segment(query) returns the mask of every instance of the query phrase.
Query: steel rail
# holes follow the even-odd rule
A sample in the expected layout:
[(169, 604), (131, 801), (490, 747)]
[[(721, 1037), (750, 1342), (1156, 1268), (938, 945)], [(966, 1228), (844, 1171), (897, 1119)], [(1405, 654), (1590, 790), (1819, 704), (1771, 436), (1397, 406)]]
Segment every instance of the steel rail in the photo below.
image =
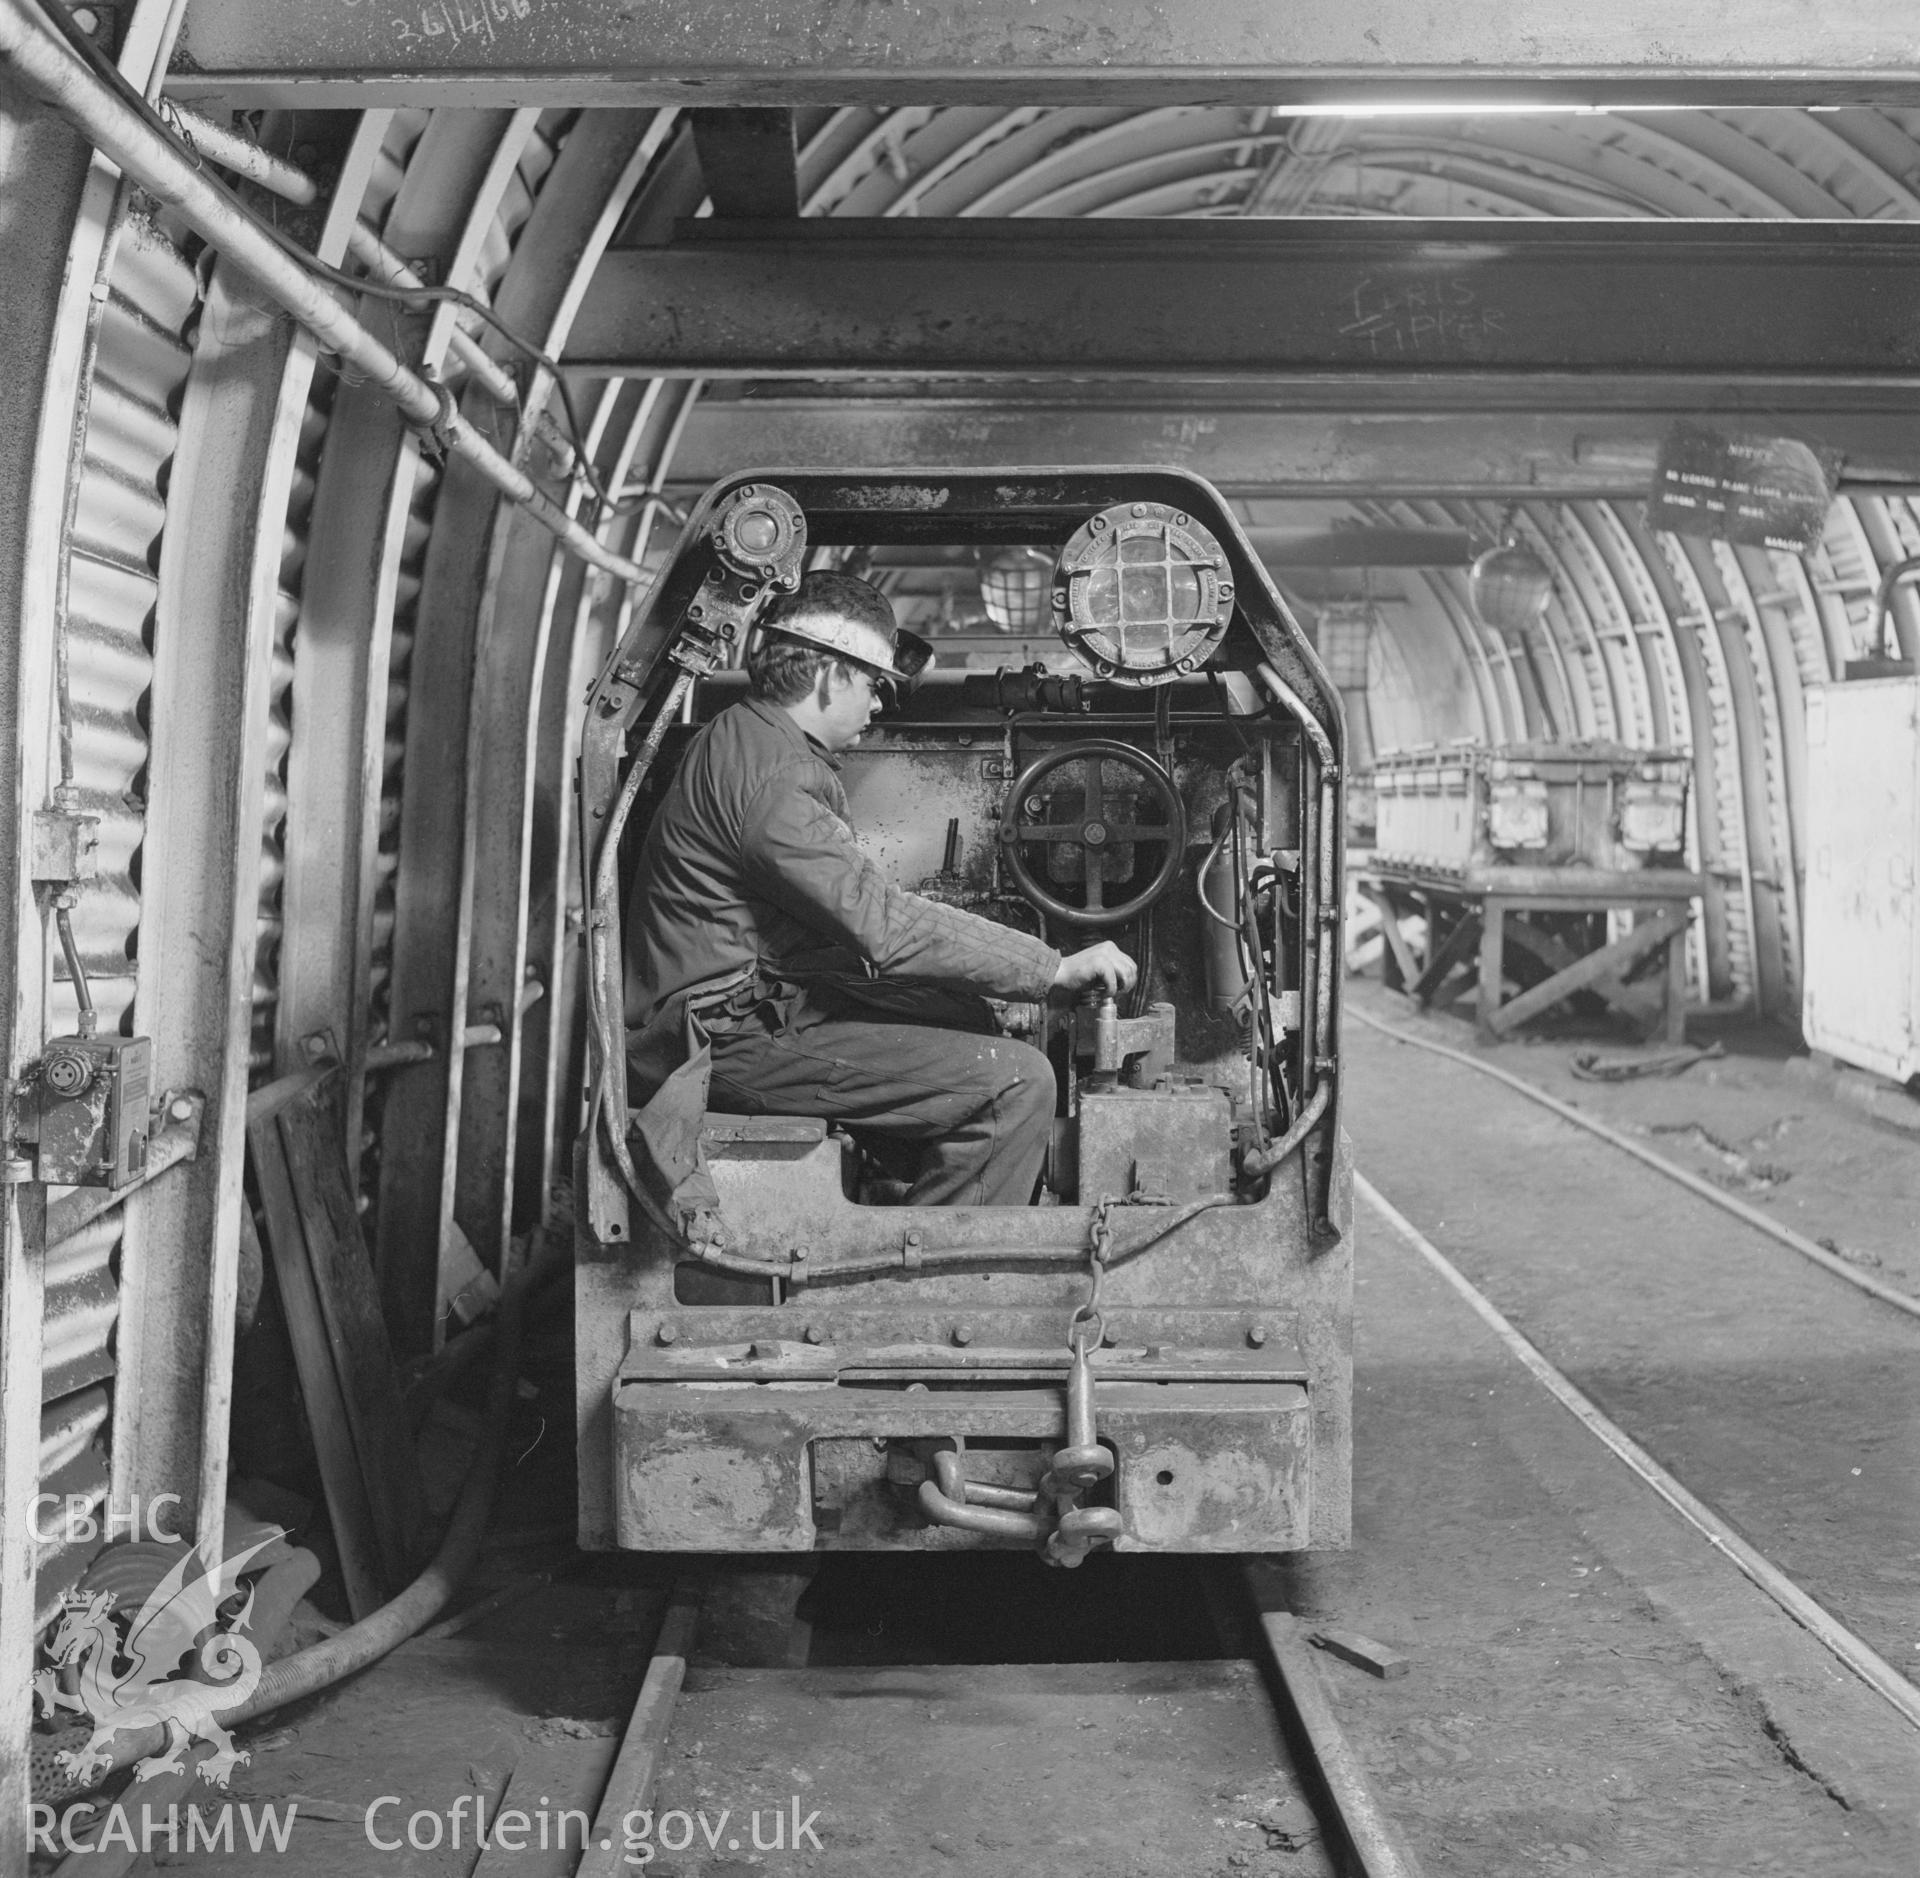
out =
[(586, 1850), (575, 1871), (575, 1878), (611, 1878), (630, 1869), (624, 1845), (625, 1820), (648, 1806), (699, 1622), (702, 1587), (692, 1580), (676, 1583), (639, 1694), (595, 1815)]
[(1532, 1375), (1592, 1433), (1790, 1617), (1817, 1639), (1836, 1659), (1878, 1693), (1911, 1725), (1920, 1729), (1920, 1689), (1745, 1541), (1723, 1518), (1684, 1487), (1540, 1352), (1471, 1281), (1367, 1180), (1356, 1173), (1355, 1189), (1467, 1304)]
[[(1298, 1618), (1291, 1613), (1262, 1611), (1257, 1588), (1243, 1569), (1242, 1587), (1272, 1679), (1269, 1686), (1284, 1733), (1307, 1750), (1293, 1771), (1319, 1790), (1314, 1810), (1328, 1836), (1343, 1878), (1423, 1878), (1422, 1868), (1379, 1805), (1361, 1761), (1340, 1724)], [(650, 1805), (700, 1619), (704, 1580), (694, 1575), (675, 1582), (636, 1702), (599, 1801), (574, 1878), (612, 1878), (622, 1870), (624, 1821)], [(964, 1509), (974, 1530), (1005, 1538), (1030, 1539), (1031, 1516), (972, 1505)], [(874, 1674), (886, 1674), (887, 1665), (872, 1665)]]
[(306, 269), (244, 215), (184, 154), (97, 80), (23, 0), (0, 0), (0, 61), (31, 94), (44, 100), (103, 155), (184, 221), (325, 348), (391, 398), (407, 419), (471, 465), (500, 493), (527, 511), (574, 555), (624, 582), (639, 585), (649, 578), (638, 565), (611, 551), (501, 453), (461, 414), (450, 392), (415, 373), (344, 308)]
[(1347, 1016), (1397, 1042), (1450, 1059), (1498, 1081), (1622, 1151), (1724, 1211), (1871, 1296), (1909, 1316), (1920, 1318), (1920, 1300), (1859, 1270), (1835, 1254), (1741, 1200), (1520, 1077), (1460, 1050), (1399, 1030), (1350, 1007)]
[(1420, 1878), (1420, 1867), (1401, 1844), (1376, 1801), (1361, 1764), (1340, 1725), (1294, 1614), (1259, 1611), (1257, 1597), (1254, 1604), (1261, 1640), (1284, 1697), (1309, 1748), (1346, 1846), (1348, 1865), (1358, 1878)]

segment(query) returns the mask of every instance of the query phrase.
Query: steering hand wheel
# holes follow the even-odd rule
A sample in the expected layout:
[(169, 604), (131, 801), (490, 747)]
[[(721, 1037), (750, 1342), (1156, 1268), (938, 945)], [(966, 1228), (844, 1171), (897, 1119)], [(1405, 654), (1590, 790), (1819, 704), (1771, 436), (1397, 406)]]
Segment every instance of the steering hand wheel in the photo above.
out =
[[(1002, 810), (998, 833), (1007, 868), (1023, 895), (1040, 910), (1070, 925), (1108, 928), (1132, 920), (1167, 891), (1179, 872), (1187, 834), (1184, 806), (1172, 778), (1152, 757), (1114, 740), (1094, 739), (1068, 743), (1035, 760), (1012, 784)], [(1070, 905), (1041, 883), (1022, 851), (1029, 844), (1075, 843), (1084, 855), (1085, 905)], [(1162, 844), (1166, 852), (1146, 889), (1124, 902), (1108, 904), (1105, 897), (1117, 847), (1138, 842)], [(1117, 823), (1108, 819), (1108, 767), (1130, 771), (1164, 817), (1156, 823)], [(1042, 820), (1038, 788), (1052, 774), (1074, 763), (1083, 766), (1083, 804), (1078, 814), (1059, 820)]]

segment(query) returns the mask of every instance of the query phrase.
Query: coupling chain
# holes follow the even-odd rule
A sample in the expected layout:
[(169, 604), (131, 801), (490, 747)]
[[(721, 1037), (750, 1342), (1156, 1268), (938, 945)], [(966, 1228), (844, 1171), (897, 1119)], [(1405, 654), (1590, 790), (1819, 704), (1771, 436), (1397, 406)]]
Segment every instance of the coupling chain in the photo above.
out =
[(1094, 1208), (1089, 1230), (1089, 1283), (1087, 1297), (1074, 1311), (1069, 1323), (1067, 1340), (1069, 1348), (1077, 1354), (1099, 1346), (1104, 1338), (1105, 1327), (1100, 1301), (1105, 1272), (1112, 1253), (1113, 1233), (1110, 1218), (1111, 1209), (1122, 1202), (1109, 1195), (1103, 1197)]
[(1098, 1441), (1091, 1356), (1104, 1340), (1104, 1321), (1099, 1307), (1102, 1284), (1112, 1250), (1111, 1207), (1121, 1202), (1108, 1195), (1094, 1208), (1089, 1237), (1089, 1283), (1087, 1299), (1074, 1312), (1067, 1331), (1071, 1362), (1066, 1395), (1066, 1443), (1054, 1453), (1040, 1493), (1053, 1506), (1054, 1522), (1042, 1545), (1042, 1558), (1051, 1565), (1076, 1567), (1093, 1547), (1112, 1544), (1122, 1531), (1121, 1517), (1114, 1508), (1082, 1506), (1082, 1497), (1112, 1475), (1114, 1458)]

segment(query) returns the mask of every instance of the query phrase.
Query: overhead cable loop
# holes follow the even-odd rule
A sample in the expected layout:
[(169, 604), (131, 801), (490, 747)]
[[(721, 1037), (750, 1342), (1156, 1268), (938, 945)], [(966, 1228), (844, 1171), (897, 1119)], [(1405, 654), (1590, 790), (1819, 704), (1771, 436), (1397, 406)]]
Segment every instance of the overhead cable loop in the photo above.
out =
[[(570, 390), (557, 363), (504, 323), (478, 298), (451, 288), (392, 288), (329, 266), (290, 240), (201, 170), (200, 159), (50, 0), (0, 0), (0, 59), (30, 92), (54, 108), (120, 170), (183, 220), (321, 344), (388, 396), (415, 424), (430, 425), (440, 412), (432, 387), (325, 290), (323, 281), (350, 293), (389, 298), (414, 305), (439, 301), (461, 306), (550, 371), (577, 437), (580, 432)], [(637, 564), (612, 552), (456, 413), (448, 429), (449, 452), (469, 462), (487, 481), (556, 536), (568, 551), (628, 584), (642, 584), (649, 578)], [(583, 447), (575, 446), (576, 468), (595, 486), (599, 480)]]
[[(247, 138), (165, 98), (157, 106), (162, 117), (188, 150), (267, 192), (303, 208), (320, 202), (320, 186), (303, 170)], [(468, 297), (432, 286), (373, 230), (357, 218), (348, 228), (347, 252), (367, 270), (367, 279), (348, 276), (359, 292), (412, 305), (451, 297), (457, 305)], [(450, 348), (486, 395), (502, 406), (519, 407), (521, 392), (512, 375), (495, 360), (462, 325), (455, 323), (448, 333)], [(566, 435), (544, 407), (528, 420), (560, 457), (562, 470), (571, 470), (580, 454), (580, 439)], [(296, 257), (319, 270), (326, 264), (296, 249)], [(521, 341), (518, 349), (528, 351), (532, 342)], [(506, 329), (496, 316), (494, 326)]]
[[(240, 134), (163, 98), (157, 108), (163, 120), (197, 160), (203, 158), (265, 191), (301, 207), (314, 207), (321, 199), (320, 186), (305, 171)], [(446, 299), (465, 308), (470, 296), (432, 286), (373, 230), (357, 218), (348, 228), (347, 252), (366, 269), (367, 278), (344, 276), (359, 293), (419, 306)], [(484, 393), (503, 407), (520, 408), (521, 390), (511, 374), (461, 325), (455, 322), (448, 333), (449, 347)], [(526, 419), (555, 452), (563, 472), (572, 473), (583, 459), (580, 436), (568, 435), (544, 407)], [(326, 264), (283, 241), (298, 258), (319, 272)], [(621, 512), (619, 500), (609, 492), (596, 491), (603, 503)], [(526, 340), (514, 340), (517, 349), (531, 356), (539, 350)], [(511, 331), (496, 315), (490, 323), (504, 334)]]

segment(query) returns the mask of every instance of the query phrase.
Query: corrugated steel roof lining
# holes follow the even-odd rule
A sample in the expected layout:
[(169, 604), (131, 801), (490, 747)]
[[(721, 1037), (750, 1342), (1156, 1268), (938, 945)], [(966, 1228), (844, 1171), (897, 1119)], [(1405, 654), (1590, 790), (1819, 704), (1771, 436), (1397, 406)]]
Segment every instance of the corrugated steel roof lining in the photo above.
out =
[(1800, 216), (1910, 219), (1920, 212), (1920, 113), (1866, 106), (1815, 112), (1788, 109), (1292, 119), (1232, 107), (1181, 107), (1130, 113), (1086, 109), (995, 112), (957, 108), (842, 112), (814, 131), (802, 151), (802, 184), (811, 214), (1116, 214), (1127, 201), (1155, 203), (1134, 213), (1241, 212), (1257, 197), (1305, 213), (1476, 213), (1692, 216)]
[[(112, 1031), (129, 1021), (135, 987), (131, 948), (138, 922), (137, 853), (144, 831), (143, 786), (148, 744), (142, 714), (150, 677), (157, 542), (165, 521), (164, 476), (176, 442), (173, 413), (192, 360), (186, 334), (198, 294), (190, 262), (168, 227), (137, 206), (138, 197), (127, 191), (99, 324), (70, 531), (67, 540), (65, 718), (70, 730), (72, 807), (99, 820), (98, 874), (79, 888), (73, 925), (102, 1027)], [(62, 962), (55, 967), (54, 1023), (71, 1028), (78, 1011)]]
[[(1237, 109), (839, 112), (804, 124), (802, 178), (810, 213), (898, 215), (1237, 215), (1242, 213), (1915, 219), (1920, 213), (1920, 112), (1859, 107), (1830, 111), (1771, 110), (1295, 119)], [(1723, 869), (1746, 881), (1746, 821), (1791, 875), (1790, 828), (1797, 820), (1789, 701), (1863, 647), (1876, 574), (1916, 540), (1914, 503), (1893, 497), (1836, 502), (1824, 542), (1808, 557), (1705, 554), (1647, 532), (1637, 503), (1591, 505), (1592, 527), (1571, 509), (1539, 518), (1534, 541), (1556, 568), (1556, 599), (1530, 651), (1486, 642), (1466, 608), (1458, 576), (1427, 576), (1387, 629), (1401, 651), (1449, 644), (1477, 678), (1481, 735), (1538, 734), (1549, 712), (1563, 735), (1589, 723), (1618, 722), (1627, 734), (1683, 742), (1701, 721), (1715, 727), (1703, 773), (1716, 779), (1706, 811)], [(1755, 982), (1752, 890), (1728, 896), (1736, 989)], [(1795, 945), (1774, 938), (1765, 974), (1791, 989)], [(1920, 604), (1901, 604), (1897, 625), (1905, 646), (1920, 632)], [(1405, 699), (1423, 731), (1440, 692)], [(1703, 720), (1685, 687), (1705, 687)], [(1749, 802), (1743, 775), (1767, 798)]]
[[(80, 449), (73, 467), (72, 519), (64, 541), (64, 612), (59, 683), (65, 747), (64, 802), (98, 821), (97, 874), (77, 887), (74, 926), (99, 1022), (109, 1033), (135, 1024), (133, 951), (140, 915), (139, 850), (145, 834), (146, 708), (152, 673), (159, 538), (167, 520), (165, 482), (177, 441), (176, 411), (192, 362), (190, 331), (199, 296), (189, 245), (179, 229), (129, 186), (121, 191), (106, 295), (95, 328)], [(49, 1249), (43, 1309), (41, 1488), (94, 1505), (107, 1490), (112, 1340), (120, 1309), (115, 1263), (123, 1222), (115, 1211)], [(101, 1541), (55, 1539), (36, 1546), (37, 1597), (43, 1619)], [(50, 1021), (56, 1033), (77, 1026), (77, 1001), (63, 961), (55, 961)]]

